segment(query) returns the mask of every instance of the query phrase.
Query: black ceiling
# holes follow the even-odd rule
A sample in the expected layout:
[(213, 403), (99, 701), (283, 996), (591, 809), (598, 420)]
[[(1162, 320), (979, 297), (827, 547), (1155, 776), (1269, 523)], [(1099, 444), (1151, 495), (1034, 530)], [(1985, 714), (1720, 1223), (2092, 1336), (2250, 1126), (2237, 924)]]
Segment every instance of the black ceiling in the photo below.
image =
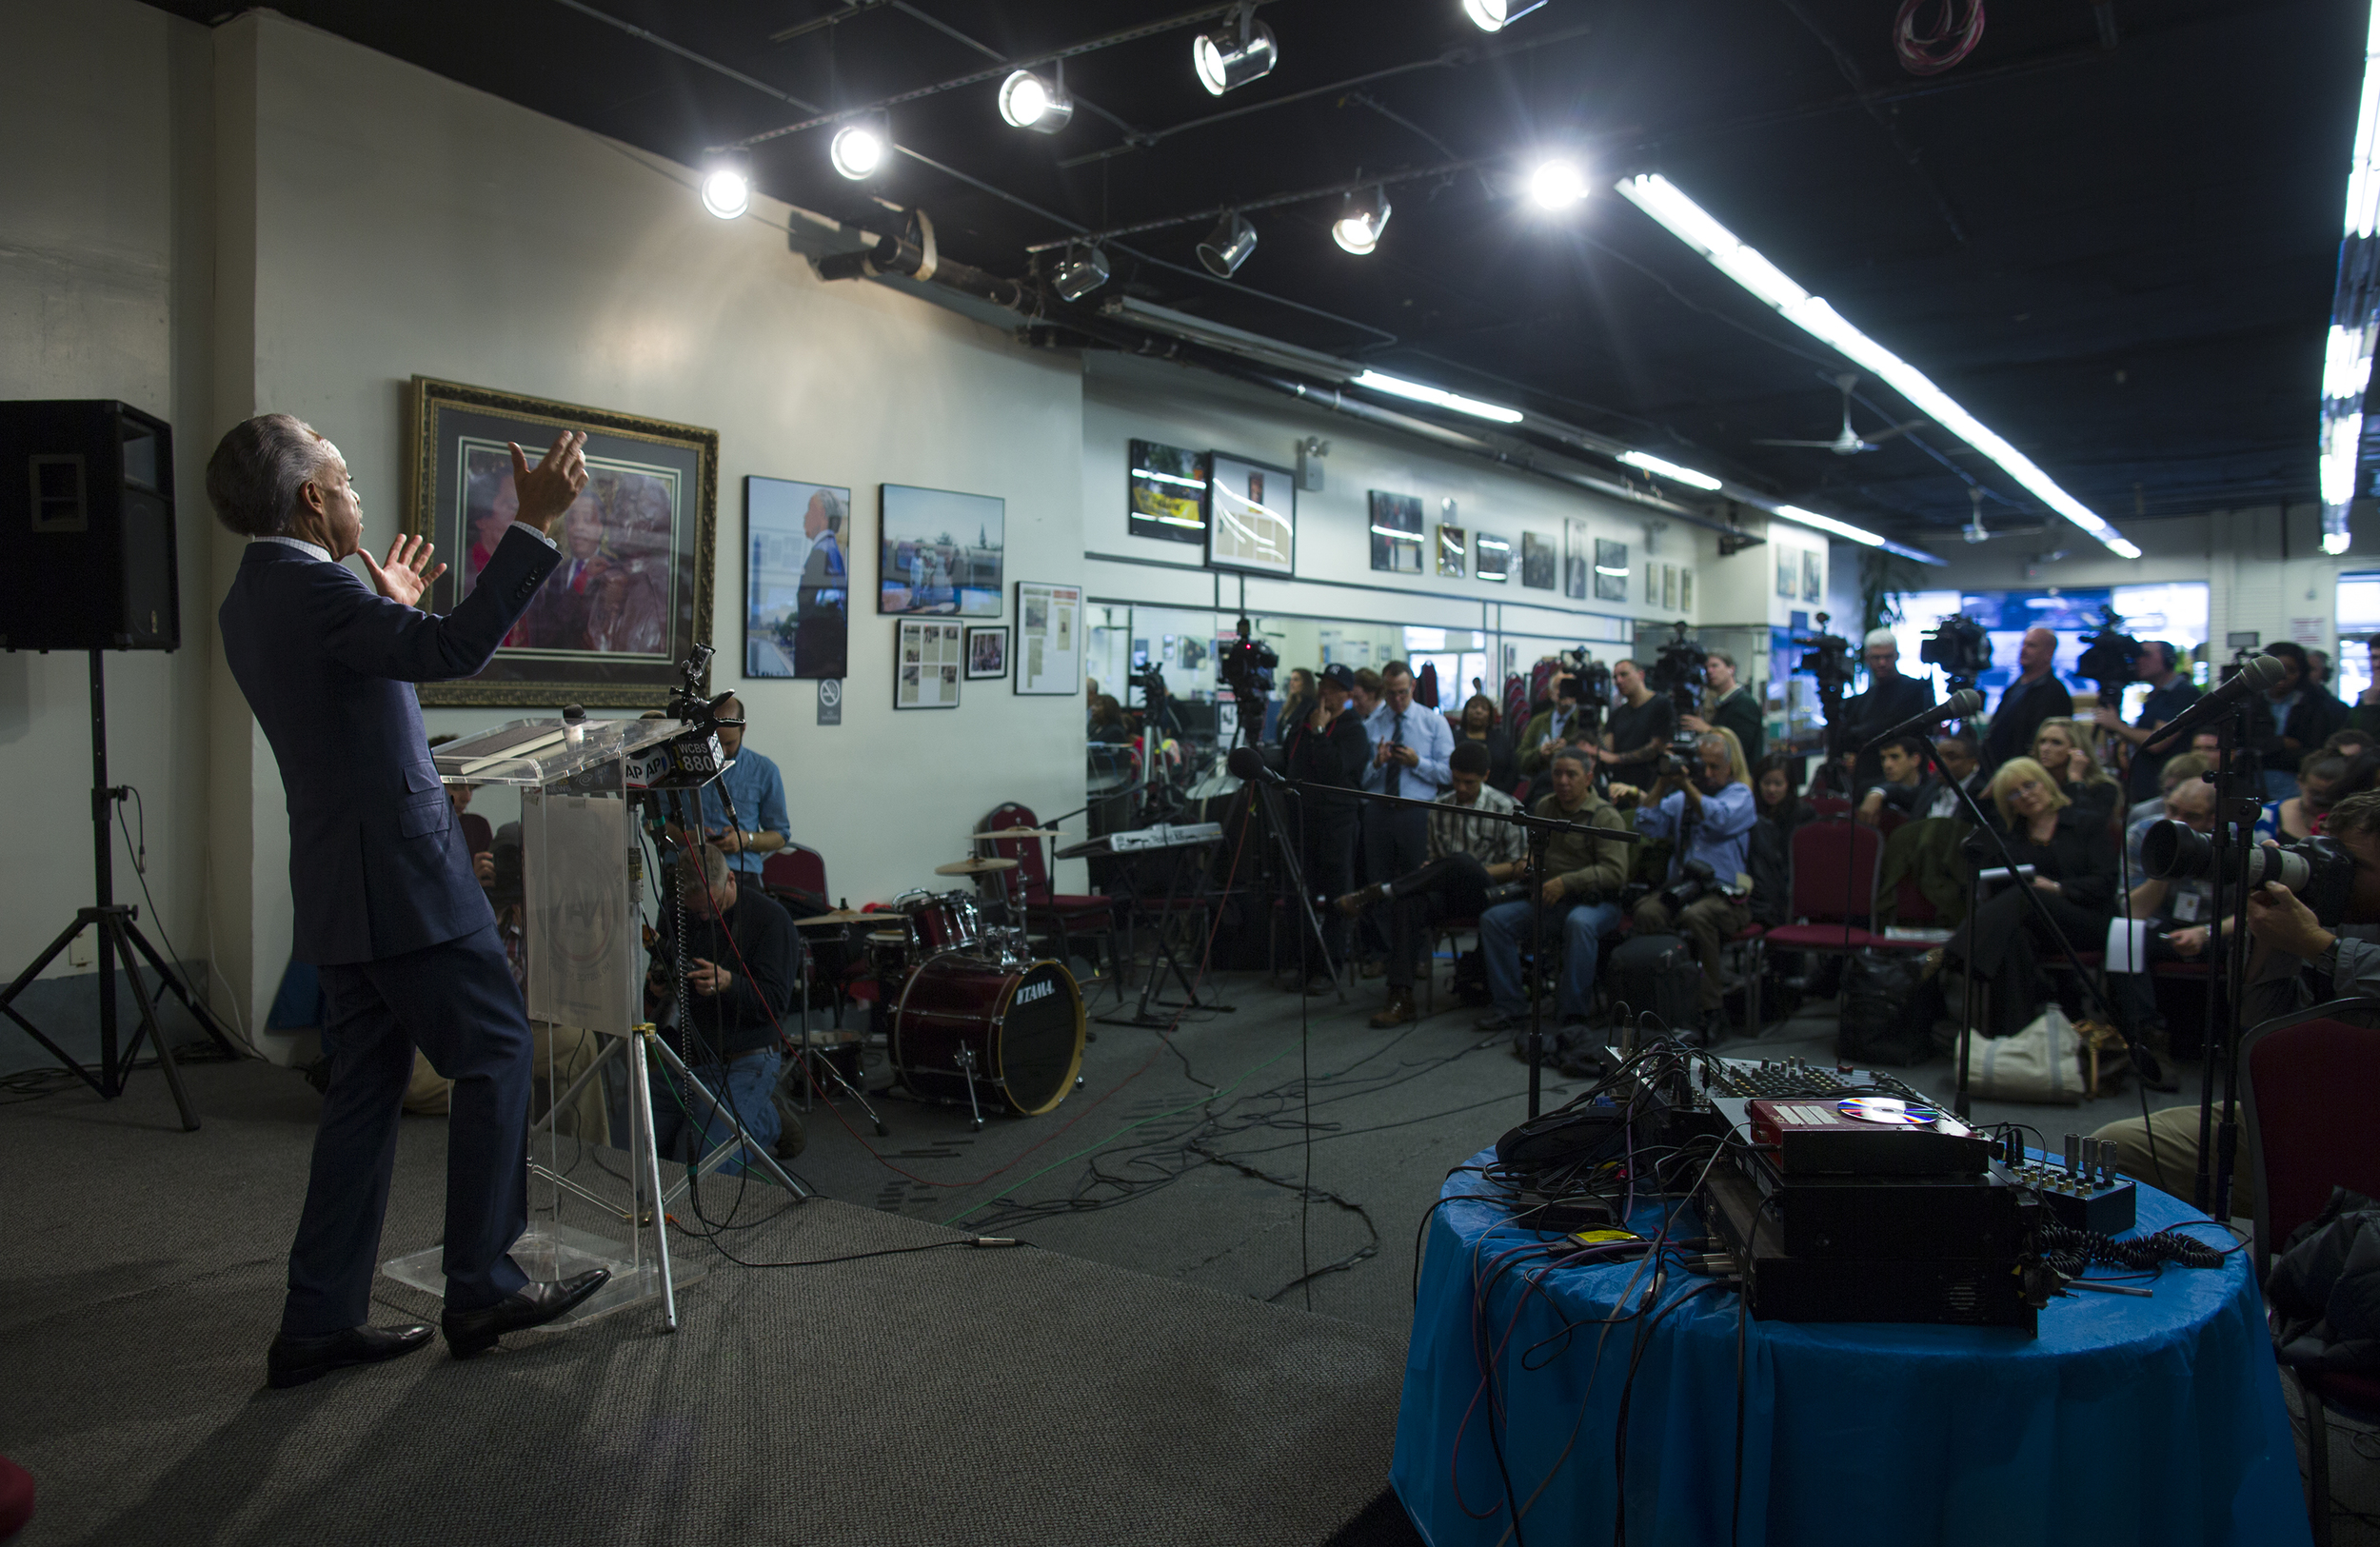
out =
[[(2313, 497), (2316, 401), (2362, 65), (2365, 10), (2343, 0), (2042, 0), (1993, 8), (1980, 46), (1945, 74), (1911, 75), (1893, 49), (1894, 0), (1555, 0), (1493, 37), (1468, 24), (1457, 0), (1271, 0), (1259, 13), (1279, 38), (1279, 69), (1218, 101), (1194, 80), (1187, 26), (1082, 54), (1066, 65), (1077, 114), (1056, 136), (1008, 130), (995, 113), (996, 78), (895, 108), (893, 136), (915, 152), (865, 186), (830, 172), (824, 129), (779, 136), (754, 150), (758, 188), (832, 215), (871, 215), (871, 193), (931, 212), (942, 250), (999, 274), (1024, 274), (1030, 243), (1235, 202), (1459, 159), (1503, 157), (1479, 169), (1395, 185), (1393, 219), (1376, 254), (1354, 258), (1328, 240), (1329, 200), (1259, 212), (1260, 248), (1229, 286), (1203, 277), (1191, 255), (1204, 223), (1151, 231), (1112, 251), (1116, 288), (1161, 304), (1548, 413), (1910, 539), (1942, 541), (1970, 516), (1969, 479), (1989, 488), (1988, 523), (2033, 525), (2041, 509), (1985, 461), (1931, 426), (1859, 457), (1752, 445), (1757, 438), (1830, 438), (1840, 421), (1834, 360), (1609, 190), (1619, 174), (1658, 169), (1839, 312), (1918, 367), (2119, 527), (2212, 507)], [(677, 161), (810, 116), (773, 92), (822, 108), (857, 106), (1197, 10), (1196, 0), (279, 0), (294, 18)], [(1580, 149), (1597, 192), (1564, 217), (1548, 219), (1514, 194), (1512, 175), (1535, 147)], [(1854, 424), (1871, 433), (1912, 415), (1890, 391), (1863, 382)], [(600, 19), (596, 10), (751, 79), (741, 81)], [(219, 21), (221, 0), (169, 0), (165, 10)], [(830, 14), (841, 19), (781, 43), (770, 35)]]

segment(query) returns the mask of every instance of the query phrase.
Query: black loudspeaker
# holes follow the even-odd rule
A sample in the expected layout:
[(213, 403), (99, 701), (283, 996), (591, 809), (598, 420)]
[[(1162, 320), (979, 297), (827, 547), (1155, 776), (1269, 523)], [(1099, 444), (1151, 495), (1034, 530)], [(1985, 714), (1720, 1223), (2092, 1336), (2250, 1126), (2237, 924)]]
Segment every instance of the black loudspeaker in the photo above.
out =
[(0, 402), (0, 648), (11, 650), (176, 649), (180, 641), (170, 428), (165, 422), (116, 400)]

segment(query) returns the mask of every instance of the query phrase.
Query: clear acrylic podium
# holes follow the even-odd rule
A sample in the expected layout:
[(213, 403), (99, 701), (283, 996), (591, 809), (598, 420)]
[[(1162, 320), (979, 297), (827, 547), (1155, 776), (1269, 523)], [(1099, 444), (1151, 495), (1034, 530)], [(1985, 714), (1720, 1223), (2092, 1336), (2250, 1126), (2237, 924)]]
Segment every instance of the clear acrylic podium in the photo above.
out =
[[(555, 1077), (553, 1035), (546, 1039), (545, 1078), (551, 1102), (529, 1133), (530, 1223), (511, 1254), (532, 1279), (551, 1279), (604, 1266), (613, 1275), (604, 1290), (552, 1327), (580, 1323), (658, 1297), (667, 1329), (676, 1327), (675, 1289), (702, 1278), (701, 1266), (670, 1262), (666, 1212), (695, 1182), (736, 1154), (745, 1137), (733, 1110), (699, 1082), (645, 1015), (641, 892), (646, 882), (634, 804), (662, 745), (687, 729), (679, 720), (587, 720), (572, 724), (551, 718), (516, 720), (436, 749), (433, 763), (446, 783), (518, 786), (522, 799), (523, 929), (527, 1013), (532, 1021), (583, 1030), (601, 1043), (596, 1056), (562, 1089)], [(624, 1062), (628, 1127), (626, 1198), (605, 1196), (572, 1174), (604, 1147), (577, 1134), (566, 1164), (558, 1123), (616, 1057)], [(654, 1140), (652, 1060), (667, 1065), (695, 1118), (716, 1108), (730, 1121), (731, 1136), (666, 1186)], [(412, 1287), (443, 1295), (442, 1247), (387, 1260), (383, 1271)], [(807, 1192), (756, 1144), (748, 1152), (797, 1199)], [(592, 1229), (563, 1222), (565, 1197), (584, 1204)]]

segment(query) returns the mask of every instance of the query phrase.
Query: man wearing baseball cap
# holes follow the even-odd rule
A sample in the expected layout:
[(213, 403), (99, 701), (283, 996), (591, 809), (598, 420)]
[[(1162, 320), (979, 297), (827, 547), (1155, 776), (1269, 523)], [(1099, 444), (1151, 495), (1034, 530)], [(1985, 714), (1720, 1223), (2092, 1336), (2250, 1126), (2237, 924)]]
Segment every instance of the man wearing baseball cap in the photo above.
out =
[[(1355, 798), (1307, 789), (1291, 819), (1293, 829), (1301, 828), (1300, 863), (1305, 893), (1318, 909), (1323, 931), (1324, 960), (1308, 960), (1301, 989), (1309, 994), (1332, 992), (1336, 968), (1346, 960), (1348, 919), (1328, 902), (1352, 890), (1357, 822)], [(1293, 781), (1349, 789), (1359, 787), (1373, 758), (1361, 717), (1349, 706), (1357, 680), (1349, 666), (1334, 663), (1318, 673), (1316, 695), (1307, 714), (1286, 732), (1283, 744), (1284, 774)]]

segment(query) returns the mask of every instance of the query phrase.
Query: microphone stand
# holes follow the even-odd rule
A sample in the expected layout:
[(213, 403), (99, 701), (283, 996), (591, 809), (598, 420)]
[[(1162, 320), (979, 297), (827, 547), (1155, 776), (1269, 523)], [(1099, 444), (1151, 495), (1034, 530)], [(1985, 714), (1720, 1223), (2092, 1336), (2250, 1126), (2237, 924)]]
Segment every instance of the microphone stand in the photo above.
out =
[[(1635, 844), (1647, 840), (1632, 827), (1615, 829), (1587, 825), (1558, 818), (1543, 817), (1522, 810), (1507, 813), (1462, 807), (1465, 816), (1518, 826), (1529, 834), (1533, 949), (1540, 953), (1532, 974), (1527, 1044), (1529, 1049), (1528, 1116), (1533, 1119), (1539, 1114), (1542, 1055), (1541, 953), (1544, 922), (1543, 871), (1552, 835), (1563, 831), (1578, 832), (1595, 840)], [(1441, 803), (1333, 785), (1324, 785), (1277, 776), (1248, 781), (1294, 790), (1319, 789), (1383, 804), (1439, 809)]]

